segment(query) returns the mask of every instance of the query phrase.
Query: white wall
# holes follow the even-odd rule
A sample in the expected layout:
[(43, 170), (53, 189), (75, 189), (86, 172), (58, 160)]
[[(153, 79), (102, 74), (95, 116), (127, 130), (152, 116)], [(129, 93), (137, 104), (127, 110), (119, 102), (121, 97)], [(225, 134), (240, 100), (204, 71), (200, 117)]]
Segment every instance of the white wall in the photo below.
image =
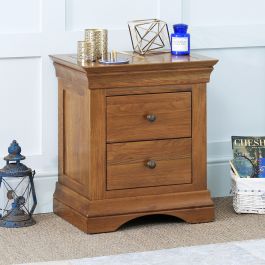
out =
[[(265, 47), (265, 18), (263, 14), (265, 2), (261, 0), (244, 0), (223, 1), (211, 0), (99, 0), (95, 1), (89, 0), (0, 0), (0, 111), (1, 115), (0, 136), (0, 157), (6, 156), (8, 144), (15, 138), (19, 141), (27, 158), (26, 164), (37, 170), (36, 183), (39, 200), (38, 212), (52, 211), (52, 195), (57, 177), (57, 83), (52, 63), (47, 55), (62, 53), (76, 53), (76, 41), (83, 39), (83, 28), (104, 27), (109, 29), (109, 46), (118, 50), (130, 50), (131, 48), (127, 25), (127, 20), (146, 18), (160, 18), (168, 22), (171, 31), (171, 25), (182, 21), (189, 24), (192, 38), (192, 47), (197, 52), (220, 59), (212, 76), (208, 91), (208, 185), (214, 196), (229, 195), (229, 169), (227, 161), (231, 157), (230, 142), (230, 135), (264, 135), (265, 124), (263, 120), (265, 91)], [(5, 164), (1, 160), (0, 167)]]

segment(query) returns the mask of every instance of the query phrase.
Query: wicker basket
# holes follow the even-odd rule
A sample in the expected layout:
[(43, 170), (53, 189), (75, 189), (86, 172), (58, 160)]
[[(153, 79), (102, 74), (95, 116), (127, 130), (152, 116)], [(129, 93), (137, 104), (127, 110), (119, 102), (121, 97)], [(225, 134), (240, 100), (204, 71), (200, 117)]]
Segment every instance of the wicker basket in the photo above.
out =
[(248, 213), (265, 214), (265, 178), (241, 178), (235, 175), (231, 169), (232, 183), (233, 204), (234, 210), (238, 213)]

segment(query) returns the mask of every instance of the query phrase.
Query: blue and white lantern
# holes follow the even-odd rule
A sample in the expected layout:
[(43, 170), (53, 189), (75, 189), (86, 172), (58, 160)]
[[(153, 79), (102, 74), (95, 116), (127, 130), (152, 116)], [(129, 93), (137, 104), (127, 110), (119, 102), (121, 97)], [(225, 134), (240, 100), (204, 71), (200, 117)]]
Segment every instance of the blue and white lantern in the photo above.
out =
[(8, 149), (8, 155), (4, 159), (6, 162), (6, 166), (0, 170), (0, 195), (1, 193), (0, 202), (0, 227), (14, 228), (30, 226), (36, 223), (32, 216), (37, 204), (37, 201), (34, 183), (33, 181), (35, 172), (19, 161), (26, 159), (25, 156), (21, 155), (21, 148), (18, 143), (14, 140)]

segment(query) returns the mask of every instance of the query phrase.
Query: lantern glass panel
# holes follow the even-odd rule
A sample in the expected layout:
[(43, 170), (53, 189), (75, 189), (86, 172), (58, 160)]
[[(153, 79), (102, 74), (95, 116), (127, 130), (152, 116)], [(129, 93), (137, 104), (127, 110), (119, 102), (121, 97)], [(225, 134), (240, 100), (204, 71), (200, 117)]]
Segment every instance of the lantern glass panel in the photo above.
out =
[(1, 192), (0, 197), (1, 198), (0, 205), (0, 212), (1, 216), (2, 216), (6, 215), (9, 210), (12, 209), (12, 205), (15, 201), (19, 200), (20, 206), (27, 214), (29, 214), (29, 210), (32, 206), (33, 201), (32, 200), (32, 191), (29, 178), (28, 176), (24, 176), (26, 177), (22, 177), (10, 178), (11, 177), (2, 178), (2, 180), (0, 192)]

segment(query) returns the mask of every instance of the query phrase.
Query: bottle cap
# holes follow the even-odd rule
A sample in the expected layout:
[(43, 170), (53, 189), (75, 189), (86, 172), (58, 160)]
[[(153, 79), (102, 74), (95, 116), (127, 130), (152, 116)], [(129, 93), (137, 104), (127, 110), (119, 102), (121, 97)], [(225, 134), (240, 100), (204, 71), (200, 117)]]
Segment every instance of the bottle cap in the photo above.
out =
[(174, 33), (186, 34), (188, 29), (188, 25), (186, 24), (175, 24), (174, 26), (173, 24)]

